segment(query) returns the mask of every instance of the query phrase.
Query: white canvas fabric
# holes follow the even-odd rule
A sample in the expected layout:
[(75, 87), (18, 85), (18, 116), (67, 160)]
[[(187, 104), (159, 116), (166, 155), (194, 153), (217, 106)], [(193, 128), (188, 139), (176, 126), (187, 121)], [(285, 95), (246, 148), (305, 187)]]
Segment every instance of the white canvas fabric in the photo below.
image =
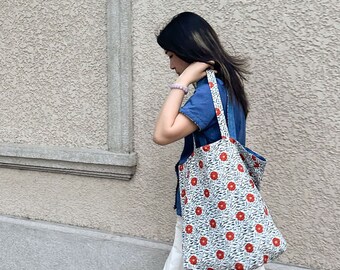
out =
[(181, 217), (177, 215), (177, 219), (175, 231), (175, 236), (173, 245), (169, 255), (164, 266), (163, 270), (184, 270), (183, 262), (182, 245), (182, 230), (183, 222)]

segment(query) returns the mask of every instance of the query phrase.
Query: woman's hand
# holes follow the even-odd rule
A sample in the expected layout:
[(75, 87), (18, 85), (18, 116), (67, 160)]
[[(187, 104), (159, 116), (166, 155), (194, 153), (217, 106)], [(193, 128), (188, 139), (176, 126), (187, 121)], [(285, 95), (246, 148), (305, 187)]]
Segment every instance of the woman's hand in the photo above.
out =
[(211, 66), (215, 63), (211, 60), (211, 65), (201, 62), (195, 62), (189, 65), (181, 74), (178, 78), (175, 83), (177, 83), (183, 85), (188, 86), (193, 83), (196, 82), (206, 76), (206, 70), (209, 68), (214, 68)]

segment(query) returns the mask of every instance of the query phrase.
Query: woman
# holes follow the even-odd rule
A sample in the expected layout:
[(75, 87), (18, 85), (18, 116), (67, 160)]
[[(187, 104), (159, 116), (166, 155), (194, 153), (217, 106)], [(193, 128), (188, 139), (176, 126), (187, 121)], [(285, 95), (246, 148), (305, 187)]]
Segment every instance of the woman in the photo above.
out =
[[(179, 75), (175, 83), (170, 86), (171, 90), (159, 114), (154, 131), (154, 142), (161, 145), (169, 144), (183, 138), (185, 139), (184, 148), (180, 157), (179, 163), (184, 163), (193, 151), (193, 137), (197, 147), (203, 146), (219, 140), (221, 136), (207, 79), (205, 70), (211, 68), (215, 71), (219, 90), (224, 110), (227, 114), (228, 126), (230, 136), (238, 140), (241, 144), (245, 145), (245, 121), (248, 111), (248, 102), (243, 85), (244, 76), (247, 72), (244, 68), (245, 60), (229, 55), (223, 48), (216, 33), (204, 19), (196, 14), (189, 12), (183, 12), (174, 17), (157, 36), (157, 42), (164, 50), (170, 61), (170, 67)], [(177, 183), (175, 206), (177, 216), (176, 233), (173, 247), (165, 264), (164, 270), (174, 269), (183, 269), (182, 246), (182, 224), (179, 188)], [(182, 102), (190, 84), (194, 84), (195, 91), (182, 108)], [(177, 180), (178, 176), (177, 162), (176, 166)]]

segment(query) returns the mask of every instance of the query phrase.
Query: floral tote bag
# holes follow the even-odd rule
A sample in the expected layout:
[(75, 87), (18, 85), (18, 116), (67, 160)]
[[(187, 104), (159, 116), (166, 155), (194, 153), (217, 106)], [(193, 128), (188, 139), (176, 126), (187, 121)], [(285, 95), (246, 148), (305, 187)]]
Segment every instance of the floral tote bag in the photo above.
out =
[(221, 139), (211, 144), (196, 148), (186, 162), (179, 165), (179, 176), (183, 225), (183, 253), (185, 269), (214, 270), (248, 270), (255, 269), (279, 256), (286, 248), (286, 242), (282, 235), (275, 225), (267, 207), (257, 187), (261, 181), (266, 163), (264, 158), (243, 146), (237, 141), (229, 136), (227, 125), (214, 73), (208, 69), (207, 74), (221, 133)]

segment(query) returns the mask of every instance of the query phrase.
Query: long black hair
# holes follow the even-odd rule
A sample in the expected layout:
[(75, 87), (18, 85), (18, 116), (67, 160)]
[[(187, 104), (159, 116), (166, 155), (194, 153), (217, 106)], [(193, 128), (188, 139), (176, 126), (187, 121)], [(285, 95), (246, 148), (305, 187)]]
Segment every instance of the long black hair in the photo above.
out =
[(225, 84), (228, 90), (229, 96), (233, 99), (235, 98), (241, 104), (246, 116), (249, 110), (249, 106), (243, 83), (246, 74), (248, 73), (245, 67), (246, 61), (238, 57), (229, 55), (222, 46), (216, 33), (206, 20), (194, 13), (190, 12), (184, 12), (175, 16), (160, 32), (157, 36), (157, 42), (164, 50), (173, 52), (180, 58), (188, 63), (199, 62), (203, 62), (207, 63), (211, 60), (215, 62), (214, 69), (217, 70), (217, 75)]

